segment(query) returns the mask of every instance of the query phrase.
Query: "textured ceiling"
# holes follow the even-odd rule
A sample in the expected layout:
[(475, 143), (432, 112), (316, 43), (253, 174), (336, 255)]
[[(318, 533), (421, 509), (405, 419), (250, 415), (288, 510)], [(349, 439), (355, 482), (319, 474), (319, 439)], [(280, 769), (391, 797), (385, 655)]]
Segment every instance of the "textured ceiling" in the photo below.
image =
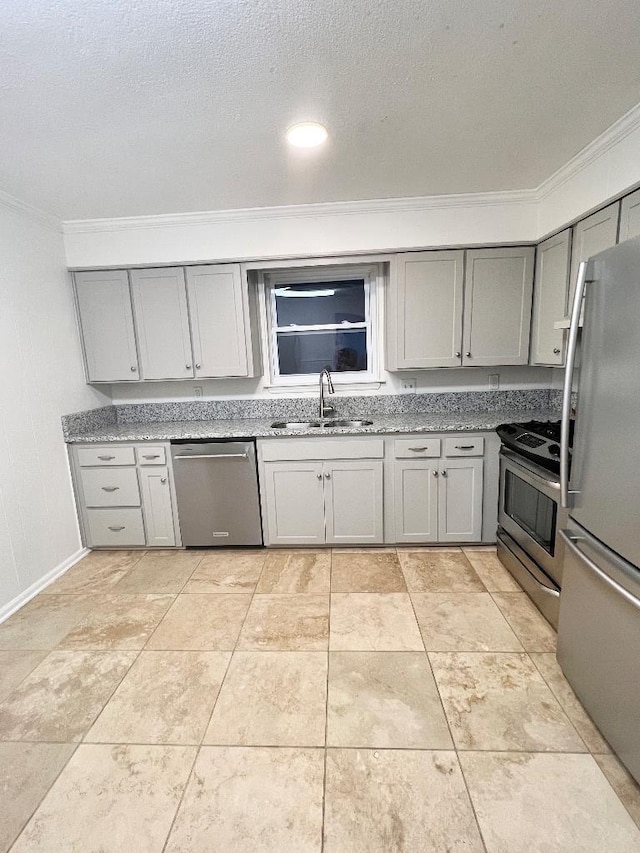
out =
[[(640, 4), (633, 0), (282, 0), (6, 0), (0, 6), (0, 189), (65, 218), (104, 217), (329, 201), (527, 188), (536, 186), (640, 99)], [(330, 142), (321, 150), (291, 152), (282, 138), (287, 125), (300, 120), (320, 120), (330, 128)]]

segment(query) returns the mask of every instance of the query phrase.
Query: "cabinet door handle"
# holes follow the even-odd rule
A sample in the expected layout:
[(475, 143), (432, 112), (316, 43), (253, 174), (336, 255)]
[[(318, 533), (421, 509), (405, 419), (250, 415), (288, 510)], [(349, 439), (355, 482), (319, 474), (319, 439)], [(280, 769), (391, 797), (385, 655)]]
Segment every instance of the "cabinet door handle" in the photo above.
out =
[(160, 457), (160, 454), (143, 454), (143, 458), (146, 459), (156, 459)]
[(465, 355), (467, 358), (471, 358), (472, 356), (471, 352), (466, 352)]
[(114, 492), (120, 488), (121, 487), (115, 486), (110, 486), (108, 487), (105, 486), (101, 487), (103, 491), (108, 492)]
[(131, 372), (137, 372), (137, 367), (135, 366), (131, 366)]
[(556, 355), (560, 354), (561, 353), (561, 349), (556, 347), (556, 348), (553, 349), (553, 353)]
[(190, 370), (192, 366), (191, 364), (186, 364), (185, 367), (188, 370)]
[(166, 484), (168, 478), (164, 477), (160, 479), (161, 484)]
[(427, 450), (428, 450), (428, 446), (421, 446), (417, 447), (410, 447), (409, 449), (413, 452), (423, 452)]
[(114, 532), (119, 532), (125, 529), (125, 528), (124, 524), (120, 526), (108, 526), (108, 529)]
[(438, 471), (434, 469), (432, 473), (433, 473), (433, 476), (437, 478), (439, 475)]
[(331, 478), (331, 474), (329, 473), (325, 473), (325, 475), (324, 475), (327, 480), (330, 480)]
[(456, 351), (455, 353), (455, 357), (458, 358), (462, 357), (461, 356), (461, 351)]
[(196, 369), (200, 370), (199, 369), (201, 368), (201, 364), (200, 363), (196, 363), (195, 365)]
[(318, 480), (322, 480), (322, 475), (323, 474), (319, 473), (316, 475)]
[(456, 444), (455, 449), (462, 450), (473, 450), (476, 446), (472, 444), (473, 445), (457, 445)]
[(99, 459), (103, 461), (107, 461), (115, 459), (115, 455), (99, 455), (98, 458)]
[(446, 470), (442, 470), (441, 473), (442, 476), (445, 477), (447, 476), (447, 470), (445, 469)]

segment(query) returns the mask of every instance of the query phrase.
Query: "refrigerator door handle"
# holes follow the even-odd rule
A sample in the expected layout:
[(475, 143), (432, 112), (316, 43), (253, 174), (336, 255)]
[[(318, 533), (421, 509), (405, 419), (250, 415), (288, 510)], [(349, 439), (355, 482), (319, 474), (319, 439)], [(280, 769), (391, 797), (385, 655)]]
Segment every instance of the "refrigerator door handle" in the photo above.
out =
[(580, 263), (574, 296), (568, 338), (562, 404), (560, 454), (560, 495), (562, 508), (569, 508), (569, 495), (578, 493), (569, 489), (569, 446), (572, 391), (580, 316), (587, 277), (587, 260)]
[(570, 549), (581, 562), (585, 565), (607, 585), (613, 589), (628, 602), (633, 605), (636, 609), (640, 609), (640, 602), (637, 598), (605, 572), (581, 550), (577, 547), (577, 543), (581, 541), (582, 537), (569, 535), (564, 531), (560, 531), (560, 535)]

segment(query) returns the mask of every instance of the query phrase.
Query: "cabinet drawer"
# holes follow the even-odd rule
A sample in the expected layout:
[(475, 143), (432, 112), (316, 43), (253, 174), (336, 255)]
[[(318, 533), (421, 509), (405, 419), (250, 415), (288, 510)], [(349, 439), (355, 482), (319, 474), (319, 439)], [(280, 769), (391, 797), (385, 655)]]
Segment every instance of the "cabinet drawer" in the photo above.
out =
[(401, 440), (394, 441), (394, 454), (395, 458), (412, 458), (439, 457), (441, 452), (441, 440), (438, 438), (425, 438), (418, 436), (415, 439)]
[(166, 465), (166, 460), (165, 447), (150, 445), (148, 446), (136, 447), (136, 456), (139, 465)]
[(140, 506), (140, 495), (136, 468), (93, 468), (81, 470), (81, 477), (86, 507)]
[(88, 544), (92, 547), (101, 546), (140, 546), (145, 544), (145, 536), (141, 508), (129, 508), (127, 509), (90, 509), (86, 511), (90, 540)]
[(101, 446), (99, 447), (88, 447), (78, 448), (77, 455), (79, 465), (83, 467), (94, 466), (106, 466), (135, 465), (134, 451), (133, 447), (112, 446)]
[(444, 439), (444, 454), (448, 457), (475, 456), (482, 456), (484, 452), (484, 437), (474, 437), (461, 435), (460, 437), (452, 437)]

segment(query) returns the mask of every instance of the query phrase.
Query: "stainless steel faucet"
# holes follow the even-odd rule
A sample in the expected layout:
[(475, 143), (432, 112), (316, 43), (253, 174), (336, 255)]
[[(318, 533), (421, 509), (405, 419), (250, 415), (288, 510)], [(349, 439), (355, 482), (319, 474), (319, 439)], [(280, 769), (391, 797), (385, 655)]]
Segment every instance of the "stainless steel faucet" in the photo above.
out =
[(327, 388), (330, 395), (335, 393), (331, 375), (329, 368), (325, 367), (320, 373), (319, 380), (319, 416), (321, 419), (330, 414), (334, 414), (334, 407), (325, 405), (324, 398), (324, 381), (325, 375), (327, 380)]

